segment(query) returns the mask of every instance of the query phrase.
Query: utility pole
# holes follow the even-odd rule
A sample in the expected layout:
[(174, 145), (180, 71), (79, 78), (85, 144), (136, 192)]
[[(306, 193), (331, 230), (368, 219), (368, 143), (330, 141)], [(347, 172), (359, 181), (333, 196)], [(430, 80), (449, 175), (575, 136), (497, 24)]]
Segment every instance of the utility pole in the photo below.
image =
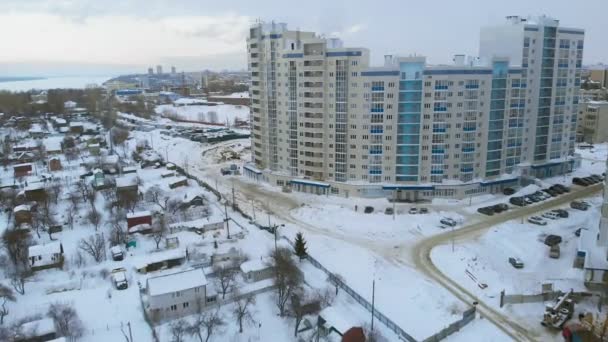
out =
[(236, 206), (235, 193), (234, 184), (232, 184), (232, 206), (233, 210), (237, 211), (236, 210)]
[(393, 215), (393, 220), (395, 220), (395, 209), (396, 211), (395, 205), (396, 207), (396, 201), (395, 190), (393, 190), (393, 213), (392, 217)]
[(371, 320), (371, 330), (373, 333), (374, 329), (374, 319), (375, 301), (375, 279), (373, 279), (372, 288), (372, 301)]
[(256, 218), (256, 214), (255, 211), (254, 201), (253, 198), (251, 201), (252, 205), (253, 219), (255, 222)]
[(131, 326), (130, 321), (127, 323), (129, 331), (130, 342), (133, 342), (133, 340)]
[(452, 253), (454, 253), (454, 242), (455, 244), (454, 239), (455, 239), (454, 234), (454, 227), (452, 224), (451, 228), (452, 244)]
[(227, 209), (227, 200), (224, 204), (225, 210), (225, 217), (227, 233), (227, 238), (230, 239), (229, 223), (229, 219)]

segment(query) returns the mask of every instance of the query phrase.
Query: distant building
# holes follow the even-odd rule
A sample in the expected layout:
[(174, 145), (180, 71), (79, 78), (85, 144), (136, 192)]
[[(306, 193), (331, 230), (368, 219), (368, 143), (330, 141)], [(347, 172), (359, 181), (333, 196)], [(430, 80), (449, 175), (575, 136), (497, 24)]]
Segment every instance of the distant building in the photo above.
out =
[(30, 163), (25, 163), (23, 164), (18, 164), (13, 166), (14, 172), (14, 178), (17, 178), (27, 176), (32, 174), (33, 170), (33, 165)]
[(76, 108), (77, 104), (76, 102), (72, 101), (67, 101), (65, 102), (64, 103), (64, 107), (67, 111), (68, 110)]
[(608, 101), (587, 101), (581, 103), (579, 106), (579, 110), (577, 130), (577, 140), (580, 142), (584, 142), (592, 144), (602, 143), (608, 141)]
[(171, 66), (171, 74), (175, 75), (176, 73), (176, 68), (175, 66)]
[(49, 171), (53, 172), (62, 170), (62, 165), (60, 159), (57, 157), (53, 157), (49, 159), (48, 166)]
[(608, 88), (608, 65), (605, 65), (602, 64), (598, 65), (589, 67), (589, 80), (599, 83), (601, 87), (606, 88)]
[(153, 75), (154, 71), (153, 73), (153, 69), (154, 68), (150, 67), (148, 69), (148, 75)]
[(64, 253), (62, 244), (58, 241), (54, 241), (46, 244), (30, 246), (28, 249), (28, 256), (30, 264), (30, 269), (33, 271), (56, 267), (62, 267), (63, 263), (63, 253)]
[(157, 65), (156, 68), (157, 73), (158, 75), (162, 75), (163, 74), (163, 70), (161, 65)]

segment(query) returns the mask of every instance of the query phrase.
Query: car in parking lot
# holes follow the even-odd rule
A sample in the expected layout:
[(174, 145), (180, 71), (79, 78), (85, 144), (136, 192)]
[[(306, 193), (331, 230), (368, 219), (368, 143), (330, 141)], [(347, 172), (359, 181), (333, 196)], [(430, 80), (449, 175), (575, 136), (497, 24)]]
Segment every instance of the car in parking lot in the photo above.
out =
[(553, 197), (557, 197), (558, 195), (558, 193), (554, 190), (550, 188), (546, 188), (542, 190), (544, 192), (548, 194), (549, 196)]
[(536, 216), (530, 216), (532, 217), (528, 218), (528, 222), (534, 224), (539, 225), (543, 225), (541, 226), (547, 225), (547, 221), (540, 217)]
[(596, 183), (595, 179), (594, 179), (590, 177), (583, 177), (582, 179), (587, 185), (591, 185)]
[(519, 196), (515, 197), (511, 197), (509, 200), (509, 204), (510, 203), (517, 206), (524, 206), (527, 204), (523, 197), (518, 197)]
[(567, 210), (561, 209), (555, 209), (550, 212), (556, 213), (555, 214), (560, 218), (568, 218), (569, 216), (569, 214)]
[(554, 185), (549, 188), (550, 189), (554, 191), (559, 195), (563, 194), (564, 192), (565, 194), (565, 191), (555, 185)]
[(520, 258), (516, 257), (510, 257), (509, 256), (508, 261), (514, 268), (519, 269), (523, 268), (524, 267), (524, 263), (523, 262)]
[(526, 204), (531, 204), (535, 202), (530, 198), (531, 197), (527, 195), (523, 197), (523, 201), (524, 200)]
[(508, 205), (503, 203), (499, 203), (491, 207), (495, 213), (500, 213), (509, 209)]
[(554, 235), (552, 234), (547, 236), (546, 236), (544, 241), (545, 245), (550, 246), (552, 246), (558, 244), (562, 242), (562, 237), (558, 235)]
[(534, 203), (541, 201), (541, 199), (537, 196), (533, 194), (528, 194), (530, 195), (526, 195), (525, 198), (528, 199)]
[(419, 209), (419, 213), (422, 214), (427, 214), (429, 212), (428, 209), (429, 208), (423, 207)]
[(560, 257), (560, 248), (559, 244), (555, 244), (550, 247), (549, 257), (552, 258), (556, 259)]
[(513, 195), (515, 192), (516, 191), (512, 188), (508, 187), (503, 189), (503, 194), (507, 196)]
[(485, 215), (492, 216), (495, 212), (493, 208), (494, 207), (481, 207), (477, 209), (478, 212)]
[(578, 228), (575, 232), (575, 236), (580, 237), (582, 229), (583, 230), (587, 230), (587, 228), (581, 227), (582, 228)]
[(555, 220), (559, 218), (559, 216), (553, 212), (546, 212), (541, 215), (544, 218), (548, 219)]
[(387, 215), (393, 215), (394, 213), (394, 211), (392, 207), (386, 207), (384, 213)]
[(566, 192), (570, 192), (570, 188), (562, 184), (556, 184), (553, 186), (562, 190), (562, 191), (568, 193)]
[(590, 185), (588, 181), (584, 181), (583, 178), (575, 177), (572, 179), (572, 183), (576, 185), (582, 186), (586, 186)]
[(457, 223), (454, 219), (447, 217), (445, 217), (440, 220), (440, 223), (448, 226), (453, 227), (457, 225)]
[(594, 175), (589, 176), (589, 178), (592, 178), (596, 183), (599, 182), (603, 181), (603, 177), (596, 174), (592, 174)]
[(417, 208), (415, 207), (411, 207), (408, 212), (410, 214), (417, 214), (418, 212)]
[(126, 275), (126, 270), (123, 268), (117, 268), (111, 271), (111, 273), (113, 282), (117, 290), (123, 290), (128, 288), (128, 283)]
[(591, 206), (589, 204), (583, 201), (573, 201), (570, 203), (570, 207), (574, 209), (585, 211), (589, 209), (588, 208)]
[(369, 214), (374, 212), (374, 208), (371, 206), (366, 206), (364, 209), (364, 213)]

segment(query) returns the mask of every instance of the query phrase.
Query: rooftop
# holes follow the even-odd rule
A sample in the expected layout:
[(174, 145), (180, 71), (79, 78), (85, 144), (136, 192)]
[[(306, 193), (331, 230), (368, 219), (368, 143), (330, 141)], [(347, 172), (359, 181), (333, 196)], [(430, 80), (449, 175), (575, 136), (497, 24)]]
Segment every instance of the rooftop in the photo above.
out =
[(193, 288), (207, 285), (207, 281), (202, 268), (198, 268), (171, 274), (150, 278), (147, 281), (148, 294), (151, 296), (155, 296), (191, 289)]
[(44, 244), (40, 245), (36, 245), (30, 246), (28, 250), (30, 256), (34, 256), (49, 255), (57, 253), (61, 253), (61, 242), (57, 241), (53, 241), (55, 242), (51, 242)]

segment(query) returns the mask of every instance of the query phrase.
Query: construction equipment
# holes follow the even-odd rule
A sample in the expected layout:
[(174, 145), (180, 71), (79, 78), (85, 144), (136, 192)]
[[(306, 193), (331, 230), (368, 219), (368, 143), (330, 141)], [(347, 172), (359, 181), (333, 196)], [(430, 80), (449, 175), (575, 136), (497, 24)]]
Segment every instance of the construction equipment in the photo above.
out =
[(561, 329), (566, 321), (567, 321), (572, 317), (574, 310), (574, 301), (571, 297), (572, 293), (568, 292), (558, 297), (555, 304), (546, 306), (544, 315), (541, 323), (543, 326)]

